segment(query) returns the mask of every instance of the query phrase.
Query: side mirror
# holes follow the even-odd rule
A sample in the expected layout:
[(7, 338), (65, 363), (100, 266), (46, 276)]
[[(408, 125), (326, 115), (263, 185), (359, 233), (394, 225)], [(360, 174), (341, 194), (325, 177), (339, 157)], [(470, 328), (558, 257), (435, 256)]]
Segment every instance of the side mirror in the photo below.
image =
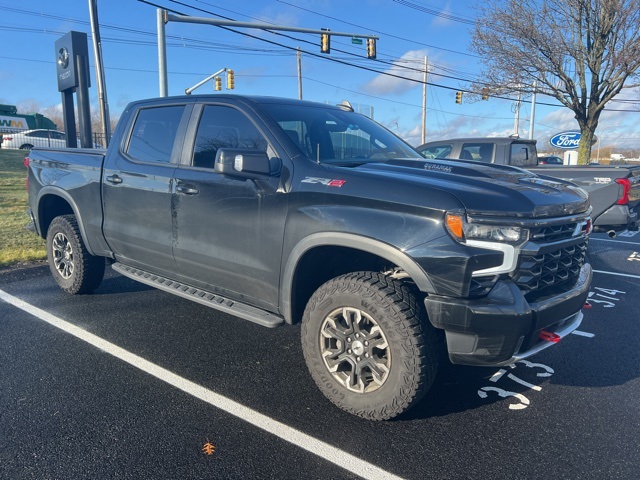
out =
[(279, 161), (276, 169), (272, 166), (272, 162), (269, 158), (266, 152), (258, 150), (221, 148), (217, 151), (215, 163), (215, 171), (226, 175), (250, 179), (263, 179), (279, 171)]

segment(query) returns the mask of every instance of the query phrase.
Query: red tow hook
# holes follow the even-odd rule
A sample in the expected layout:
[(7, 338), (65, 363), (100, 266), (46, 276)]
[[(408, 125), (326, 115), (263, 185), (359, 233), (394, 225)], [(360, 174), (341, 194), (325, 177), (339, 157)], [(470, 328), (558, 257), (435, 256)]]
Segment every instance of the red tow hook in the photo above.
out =
[(587, 301), (586, 301), (583, 306), (584, 309), (588, 309), (592, 308), (592, 305)]
[(561, 337), (555, 333), (542, 330), (540, 333), (539, 337), (541, 340), (553, 343), (558, 343), (561, 339), (563, 337)]

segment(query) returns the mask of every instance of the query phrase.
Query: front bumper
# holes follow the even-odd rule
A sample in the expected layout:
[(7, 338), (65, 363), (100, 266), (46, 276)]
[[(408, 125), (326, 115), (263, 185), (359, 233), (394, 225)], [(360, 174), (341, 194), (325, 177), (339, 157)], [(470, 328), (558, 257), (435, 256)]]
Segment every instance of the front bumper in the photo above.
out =
[(437, 328), (445, 329), (449, 357), (452, 363), (481, 366), (503, 366), (533, 355), (554, 343), (539, 339), (541, 331), (554, 333), (560, 337), (564, 337), (579, 326), (582, 319), (581, 310), (587, 299), (592, 277), (592, 270), (590, 264), (584, 264), (581, 269), (575, 285), (564, 293), (529, 304), (521, 291), (512, 281), (500, 280), (486, 297), (475, 299), (464, 299), (429, 295), (424, 301), (430, 321)]

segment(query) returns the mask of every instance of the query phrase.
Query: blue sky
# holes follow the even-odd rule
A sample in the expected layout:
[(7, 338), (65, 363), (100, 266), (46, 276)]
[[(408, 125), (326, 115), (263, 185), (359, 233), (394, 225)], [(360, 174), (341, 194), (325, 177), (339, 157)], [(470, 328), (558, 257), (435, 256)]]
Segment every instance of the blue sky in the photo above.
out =
[[(427, 141), (458, 136), (508, 135), (514, 132), (514, 102), (497, 99), (455, 104), (455, 89), (466, 89), (469, 80), (480, 80), (481, 60), (469, 51), (475, 0), (317, 0), (249, 0), (242, 2), (227, 0), (149, 0), (154, 3), (185, 14), (214, 18), (226, 17), (237, 21), (266, 23), (310, 29), (328, 28), (333, 31), (378, 36), (376, 61), (366, 59), (365, 45), (354, 45), (349, 37), (331, 37), (331, 55), (320, 54), (318, 35), (283, 32), (279, 35), (243, 28), (236, 33), (207, 25), (194, 25), (170, 22), (166, 27), (169, 95), (177, 95), (219, 69), (226, 67), (236, 72), (234, 93), (298, 97), (296, 46), (302, 49), (303, 97), (308, 100), (337, 103), (345, 99), (356, 105), (373, 107), (374, 118), (416, 146), (421, 142), (422, 84), (378, 73), (383, 72), (421, 80), (424, 58), (428, 57), (430, 86), (427, 91)], [(55, 74), (55, 41), (70, 29), (85, 32), (90, 36), (88, 2), (83, 0), (0, 0), (0, 103), (49, 107), (60, 103)], [(135, 0), (97, 0), (98, 4), (109, 105), (112, 115), (117, 116), (129, 101), (159, 95), (155, 7)], [(598, 133), (602, 138), (602, 145), (615, 144), (621, 147), (640, 147), (640, 113), (606, 112), (602, 117)], [(578, 128), (571, 112), (564, 108), (537, 105), (534, 133), (540, 151), (546, 150), (548, 138), (557, 132)], [(528, 139), (530, 126), (530, 104), (524, 103), (520, 112), (519, 134)], [(98, 102), (94, 69), (90, 94), (96, 110)], [(621, 98), (638, 98), (638, 92), (625, 91)], [(210, 82), (196, 91), (212, 93), (213, 89)], [(538, 96), (539, 102), (558, 104), (551, 98)], [(93, 51), (90, 43), (90, 60), (93, 67)]]

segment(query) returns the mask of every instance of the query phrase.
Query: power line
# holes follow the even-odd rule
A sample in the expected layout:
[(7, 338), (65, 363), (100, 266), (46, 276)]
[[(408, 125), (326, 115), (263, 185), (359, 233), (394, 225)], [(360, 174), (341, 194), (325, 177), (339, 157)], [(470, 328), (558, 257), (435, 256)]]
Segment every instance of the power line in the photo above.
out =
[[(244, 51), (246, 55), (255, 55), (256, 48), (239, 45), (222, 44), (196, 38), (167, 35), (168, 39), (179, 41), (179, 44), (168, 44), (169, 48), (181, 46), (197, 49), (219, 51)], [(66, 22), (70, 21), (88, 26), (89, 21), (42, 12), (38, 12), (11, 7), (0, 6), (0, 9), (16, 13), (53, 19)], [(103, 24), (103, 28), (155, 38), (157, 33), (108, 24)], [(157, 41), (148, 41), (125, 39), (114, 37), (104, 37), (104, 40), (124, 44), (155, 46)], [(409, 62), (409, 60), (403, 59), (388, 61), (377, 59), (378, 63), (395, 68), (402, 68), (422, 74), (422, 69), (401, 65), (400, 62)], [(433, 70), (430, 75), (471, 83), (477, 82), (476, 80), (443, 73)], [(229, 20), (234, 19), (175, 0), (168, 0), (193, 9)], [(315, 45), (315, 43), (278, 32), (268, 32), (311, 45)], [(23, 32), (27, 31), (36, 32), (41, 30), (27, 27), (8, 26), (3, 28)], [(353, 53), (334, 48), (334, 50), (354, 57), (358, 60), (370, 62), (371, 60), (363, 58)], [(284, 55), (287, 54), (276, 50), (260, 49), (259, 52), (275, 55)], [(46, 29), (41, 33), (60, 34), (65, 33), (54, 30)], [(431, 64), (445, 71), (451, 70)], [(287, 48), (292, 49), (276, 42), (276, 45)], [(165, 8), (155, 4), (150, 4), (159, 8)], [(371, 70), (381, 74), (386, 74), (377, 70)], [(340, 60), (339, 56), (333, 58)], [(141, 2), (149, 4), (149, 2)], [(408, 77), (400, 77), (406, 79)], [(242, 32), (235, 32), (241, 34)]]
[[(172, 47), (183, 47), (209, 50), (243, 52), (248, 55), (252, 54), (261, 54), (282, 55), (286, 53), (271, 49), (262, 49), (257, 53), (255, 47), (236, 46), (212, 42), (204, 40), (167, 35), (167, 37), (180, 42), (168, 44)], [(309, 56), (386, 76), (421, 84), (423, 83), (422, 79), (412, 78), (353, 63), (337, 58), (328, 57), (308, 51), (302, 51)], [(17, 13), (32, 15), (64, 21), (72, 21), (88, 25), (87, 21), (38, 12), (3, 6), (0, 9)], [(290, 46), (226, 27), (218, 27), (220, 28), (292, 51), (298, 49)], [(148, 46), (156, 46), (156, 41), (144, 41), (111, 37), (104, 38), (111, 42)], [(52, 30), (10, 26), (0, 26), (1, 29), (25, 32), (25, 30), (41, 33), (56, 34), (63, 33)], [(155, 36), (155, 33), (113, 25), (105, 24), (105, 27), (124, 32), (151, 36)], [(404, 69), (422, 73), (422, 69), (404, 66), (397, 63), (378, 60), (378, 64), (389, 65), (393, 68)], [(460, 88), (429, 82), (431, 87), (470, 93), (474, 92)], [(458, 77), (431, 71), (431, 76), (439, 76), (460, 81), (474, 83), (472, 79)], [(169, 1), (200, 11), (224, 18), (231, 19), (185, 3), (174, 0)], [(287, 35), (278, 34), (290, 39), (315, 45), (315, 43)], [(566, 106), (559, 104), (536, 102), (540, 105), (561, 108)], [(637, 113), (637, 110), (615, 109), (605, 109), (606, 111), (627, 112)], [(159, 8), (167, 8), (145, 0), (137, 1)], [(494, 98), (513, 101), (512, 97), (492, 96)], [(632, 99), (625, 99), (620, 102), (634, 103)], [(353, 53), (340, 51), (345, 54), (354, 55)], [(523, 103), (532, 103), (527, 100), (522, 100)], [(175, 10), (168, 9), (173, 12), (183, 14)], [(273, 34), (277, 33), (265, 30)], [(400, 60), (407, 62), (411, 60)]]
[(470, 25), (475, 25), (475, 19), (459, 15), (456, 15), (449, 13), (445, 10), (439, 10), (433, 9), (421, 4), (419, 4), (405, 0), (393, 0), (394, 2), (422, 12), (426, 13), (430, 15), (449, 20)]
[[(330, 57), (328, 57), (305, 50), (301, 50), (301, 52), (313, 57), (328, 61), (379, 74), (420, 84), (425, 83), (420, 79), (416, 79), (378, 70)], [(287, 45), (233, 29), (225, 26), (216, 26), (219, 28), (252, 38), (288, 49), (293, 51), (297, 51), (298, 47), (292, 47)], [(230, 20), (234, 20), (233, 19), (219, 15), (203, 9), (175, 0), (168, 0), (173, 3), (177, 3), (192, 9)], [(137, 0), (141, 3), (170, 11), (181, 15), (188, 16), (185, 13), (159, 5), (148, 0)], [(455, 91), (462, 90), (459, 88), (428, 82), (431, 86), (448, 90)], [(301, 39), (278, 33), (280, 35), (299, 41), (306, 42)], [(503, 99), (513, 101), (513, 99), (506, 97), (493, 96), (493, 98)], [(275, 33), (268, 30), (265, 30), (271, 33)]]
[(412, 44), (420, 45), (435, 49), (457, 54), (476, 58), (480, 58), (479, 56), (466, 52), (462, 52), (433, 45), (387, 33), (349, 22), (339, 18), (334, 17), (304, 8), (300, 6), (281, 0), (276, 0), (280, 3), (329, 19), (341, 22), (348, 25), (369, 30), (384, 36), (408, 42)]

